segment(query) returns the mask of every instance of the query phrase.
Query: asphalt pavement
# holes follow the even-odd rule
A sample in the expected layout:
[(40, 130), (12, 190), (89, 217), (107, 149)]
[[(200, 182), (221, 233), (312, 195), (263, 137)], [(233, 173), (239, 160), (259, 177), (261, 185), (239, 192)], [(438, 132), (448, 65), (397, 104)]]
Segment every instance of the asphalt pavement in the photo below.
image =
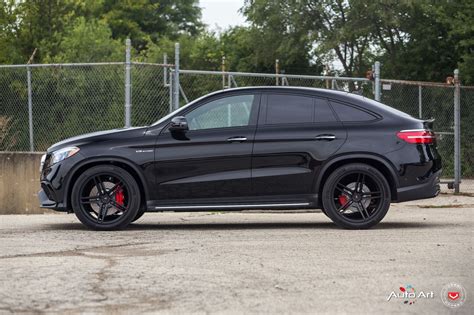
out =
[[(386, 218), (375, 229), (355, 231), (338, 229), (323, 213), (149, 213), (125, 231), (96, 232), (85, 229), (73, 215), (59, 214), (35, 215), (0, 215), (0, 313), (210, 313), (252, 313), (351, 314), (414, 313), (421, 314), (472, 314), (474, 310), (473, 245), (473, 221), (474, 197), (452, 197), (444, 196), (417, 203), (393, 204)], [(451, 310), (442, 303), (440, 296), (443, 285), (455, 282), (465, 287), (467, 298), (463, 306)], [(399, 287), (414, 287), (417, 292), (434, 293), (432, 298), (420, 296), (405, 303), (405, 298), (388, 298), (392, 292), (400, 293)]]

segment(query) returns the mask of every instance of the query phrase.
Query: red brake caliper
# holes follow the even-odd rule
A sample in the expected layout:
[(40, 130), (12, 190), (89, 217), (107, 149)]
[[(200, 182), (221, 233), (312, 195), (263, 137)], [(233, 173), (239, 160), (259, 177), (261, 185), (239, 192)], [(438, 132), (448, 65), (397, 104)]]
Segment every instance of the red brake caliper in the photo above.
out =
[(116, 190), (115, 197), (115, 199), (116, 203), (123, 206), (124, 202), (124, 194), (123, 190), (121, 186), (118, 186)]
[(346, 195), (342, 194), (338, 197), (340, 205), (343, 206), (348, 202), (348, 197)]

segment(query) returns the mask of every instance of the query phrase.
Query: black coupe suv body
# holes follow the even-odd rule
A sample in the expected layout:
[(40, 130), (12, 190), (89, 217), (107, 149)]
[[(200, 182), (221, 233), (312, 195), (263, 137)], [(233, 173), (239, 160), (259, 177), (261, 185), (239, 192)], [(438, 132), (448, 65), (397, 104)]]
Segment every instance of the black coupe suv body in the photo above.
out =
[(93, 133), (65, 140), (50, 147), (42, 160), (40, 202), (42, 207), (63, 211), (73, 211), (86, 226), (96, 229), (122, 229), (148, 211), (178, 211), (268, 209), (320, 209), (340, 227), (358, 229), (369, 228), (383, 219), (391, 203), (433, 197), (438, 194), (441, 163), (431, 122), (419, 120), (390, 107), (358, 95), (322, 89), (278, 87), (252, 87), (219, 91), (200, 98), (166, 116), (150, 126)]

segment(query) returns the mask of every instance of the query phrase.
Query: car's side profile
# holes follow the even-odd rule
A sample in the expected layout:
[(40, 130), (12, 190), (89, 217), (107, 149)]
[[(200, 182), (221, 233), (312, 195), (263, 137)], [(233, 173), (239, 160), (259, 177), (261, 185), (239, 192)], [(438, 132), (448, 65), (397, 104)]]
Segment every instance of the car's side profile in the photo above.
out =
[(441, 160), (436, 148), (436, 141), (431, 122), (416, 119), (404, 113), (372, 100), (345, 92), (308, 88), (270, 87), (253, 87), (219, 91), (200, 98), (161, 119), (151, 126), (99, 132), (65, 140), (52, 146), (43, 157), (39, 198), (42, 207), (63, 211), (73, 211), (86, 226), (96, 229), (116, 229), (125, 227), (148, 211), (188, 211), (266, 209), (290, 209), (309, 208), (320, 209), (340, 227), (358, 229), (368, 228), (380, 222), (388, 211), (390, 203), (433, 197), (439, 193), (439, 178), (441, 171)]

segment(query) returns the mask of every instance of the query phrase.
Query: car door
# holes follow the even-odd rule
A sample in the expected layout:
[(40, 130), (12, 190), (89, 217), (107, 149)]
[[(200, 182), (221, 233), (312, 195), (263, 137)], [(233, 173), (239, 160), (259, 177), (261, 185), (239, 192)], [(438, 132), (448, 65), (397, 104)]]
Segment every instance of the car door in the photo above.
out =
[(254, 192), (258, 196), (293, 195), (313, 194), (313, 181), (321, 164), (339, 149), (346, 139), (346, 132), (343, 126), (337, 119), (327, 100), (310, 95), (287, 93), (262, 93), (262, 102), (255, 139), (252, 162), (252, 183)]
[(194, 201), (198, 198), (201, 203), (211, 202), (218, 198), (240, 198), (251, 194), (251, 156), (260, 96), (256, 93), (234, 94), (225, 93), (225, 96), (218, 96), (203, 100), (184, 113), (189, 127), (189, 131), (177, 133), (170, 131), (165, 127), (158, 137), (155, 149), (155, 167), (157, 196), (161, 202), (170, 201)]

